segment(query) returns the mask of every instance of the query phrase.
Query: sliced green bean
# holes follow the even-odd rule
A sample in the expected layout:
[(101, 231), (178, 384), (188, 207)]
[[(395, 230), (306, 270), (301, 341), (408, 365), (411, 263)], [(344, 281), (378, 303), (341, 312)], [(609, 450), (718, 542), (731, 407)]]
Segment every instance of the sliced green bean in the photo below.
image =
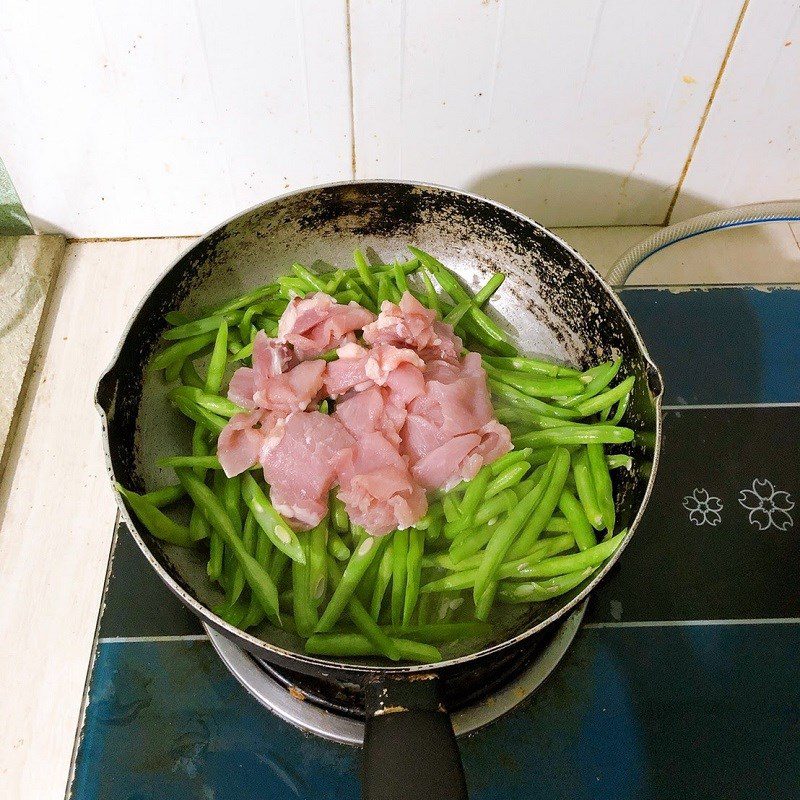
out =
[(141, 495), (141, 498), (157, 508), (162, 508), (170, 505), (185, 497), (185, 491), (180, 484), (176, 484), (163, 487)]
[(572, 425), (529, 432), (516, 437), (516, 444), (520, 446), (528, 446), (534, 448), (563, 445), (595, 444), (619, 444), (630, 442), (634, 435), (633, 429), (608, 425)]
[(600, 508), (592, 474), (590, 467), (586, 448), (581, 448), (573, 459), (573, 473), (578, 496), (588, 520), (597, 531), (603, 527), (603, 515)]
[(520, 483), (531, 467), (530, 463), (526, 461), (517, 461), (491, 480), (486, 489), (484, 499), (487, 500), (507, 489), (515, 486)]
[(594, 572), (595, 567), (587, 567), (586, 569), (551, 578), (538, 582), (526, 582), (522, 583), (507, 581), (500, 582), (497, 596), (500, 601), (507, 603), (519, 603), (542, 602), (561, 595), (571, 590), (580, 584)]
[(421, 562), (424, 550), (425, 538), (425, 532), (412, 529), (409, 533), (409, 541), (407, 553), (406, 584), (402, 617), (402, 625), (406, 626), (410, 624), (414, 612), (416, 608), (421, 580)]
[(474, 295), (473, 302), (479, 307), (483, 307), (501, 286), (505, 279), (505, 275), (501, 273), (494, 273), (488, 280), (480, 290)]
[[(492, 472), (490, 466), (484, 466), (479, 471), (475, 477), (467, 483), (466, 489), (459, 508), (461, 518), (461, 522), (465, 527), (471, 525), (473, 521), (479, 505), (486, 495), (492, 478)], [(499, 492), (493, 492), (493, 496)]]
[[(337, 658), (379, 656), (383, 654), (364, 634), (348, 633), (316, 633), (305, 642), (305, 652), (314, 655), (327, 656)], [(393, 638), (392, 643), (396, 646), (401, 660), (425, 663), (434, 663), (441, 660), (442, 656), (438, 649), (431, 645), (400, 638)]]
[(563, 404), (568, 407), (573, 407), (581, 404), (598, 394), (609, 385), (617, 373), (621, 365), (621, 357), (611, 362), (607, 362), (599, 365), (588, 370), (581, 376), (581, 380), (586, 382), (586, 386), (581, 394), (570, 398)]
[(378, 557), (385, 545), (387, 537), (376, 538), (365, 534), (346, 566), (341, 582), (334, 592), (325, 609), (315, 630), (316, 633), (323, 633), (331, 630), (342, 614), (348, 602), (355, 592), (361, 579), (374, 558)]
[(571, 424), (575, 425), (584, 424), (573, 421), (557, 418), (541, 414), (531, 410), (513, 406), (502, 406), (496, 409), (495, 414), (498, 420), (511, 428), (518, 427), (523, 427), (523, 432), (532, 428), (537, 430), (561, 427)]
[(178, 469), (176, 472), (181, 483), (211, 525), (222, 537), (226, 546), (230, 548), (237, 559), (243, 566), (246, 581), (269, 616), (276, 620), (280, 621), (277, 589), (266, 571), (246, 550), (225, 509), (213, 492), (188, 469)]
[(254, 342), (252, 341), (232, 355), (231, 360), (232, 362), (241, 361), (251, 357), (252, 355)]
[(633, 460), (631, 456), (620, 454), (612, 454), (605, 457), (609, 468), (610, 469), (623, 468), (629, 471), (633, 468)]
[(354, 261), (358, 273), (368, 294), (372, 300), (377, 299), (377, 292), (378, 286), (377, 281), (366, 259), (359, 249), (354, 252)]
[(214, 346), (208, 368), (205, 387), (207, 392), (215, 395), (219, 394), (221, 387), (225, 368), (227, 361), (228, 324), (224, 319), (217, 332)]
[(402, 268), (398, 263), (395, 263), (392, 268), (392, 275), (396, 286), (401, 295), (405, 292), (409, 291), (409, 287), (404, 270)]
[(326, 591), (328, 570), (327, 565), (328, 556), (327, 552), (328, 520), (327, 516), (308, 533), (309, 541), (309, 583), (311, 600), (317, 607), (322, 602)]
[(151, 366), (151, 370), (158, 371), (178, 362), (182, 364), (186, 358), (201, 350), (215, 340), (216, 336), (216, 330), (208, 333), (186, 339), (181, 340), (161, 351), (153, 360)]
[(497, 476), (515, 463), (526, 460), (532, 451), (529, 447), (517, 450), (512, 450), (497, 459), (489, 465), (491, 471), (493, 476)]
[(442, 504), (445, 516), (445, 517), (449, 523), (461, 521), (461, 516), (456, 499), (452, 494), (448, 494), (443, 497)]
[(373, 589), (370, 606), (370, 614), (375, 622), (379, 621), (384, 596), (393, 576), (394, 551), (393, 546), (387, 546), (384, 550), (380, 560), (378, 571)]
[(308, 268), (297, 262), (292, 265), (292, 270), (296, 275), (307, 283), (311, 289), (327, 294), (327, 282)]
[(180, 370), (180, 379), (183, 385), (200, 389), (204, 389), (205, 383), (198, 373), (192, 361), (187, 358), (182, 364)]
[(144, 527), (155, 537), (170, 544), (186, 547), (192, 546), (195, 542), (194, 538), (190, 529), (175, 522), (141, 495), (126, 489), (117, 482), (116, 488), (126, 501)]
[(631, 375), (619, 384), (613, 388), (589, 398), (575, 406), (575, 410), (582, 416), (589, 416), (609, 408), (628, 394), (631, 390), (635, 381), (635, 376)]
[[(263, 563), (256, 557), (256, 547), (257, 539), (255, 521), (251, 513), (247, 513), (242, 528), (242, 542), (245, 548), (250, 555), (255, 557), (263, 568)], [(235, 568), (231, 591), (231, 596), (230, 600), (234, 602), (238, 601), (245, 586), (244, 572), (241, 566), (238, 562)]]
[(455, 327), (469, 310), (472, 306), (471, 301), (467, 300), (457, 304), (451, 311), (449, 311), (442, 321)]
[(483, 361), (494, 368), (503, 371), (511, 371), (551, 378), (580, 377), (582, 373), (572, 367), (529, 357), (520, 356), (512, 357), (490, 356), (482, 356)]
[(565, 488), (562, 492), (558, 506), (574, 536), (577, 547), (581, 550), (585, 550), (597, 544), (597, 540), (592, 526), (587, 517), (581, 504), (569, 490)]
[(274, 284), (264, 285), (232, 299), (210, 310), (210, 314), (221, 315), (231, 311), (250, 306), (267, 297), (276, 294), (278, 286)]
[(580, 415), (572, 409), (552, 405), (522, 392), (496, 379), (489, 377), (488, 385), (493, 395), (504, 400), (512, 405), (524, 408), (551, 417), (568, 420), (576, 420)]
[(230, 324), (235, 324), (239, 322), (243, 313), (234, 311), (223, 315), (212, 316), (192, 321), (169, 330), (164, 333), (162, 338), (166, 340), (176, 340), (185, 339), (201, 335), (211, 331), (216, 332), (223, 323)]
[(337, 269), (335, 272), (326, 274), (326, 278), (330, 274), (330, 278), (326, 284), (325, 293), (332, 296), (339, 290), (339, 288), (346, 277), (346, 273), (342, 269)]
[(168, 468), (184, 468), (189, 467), (204, 470), (210, 469), (215, 470), (221, 470), (222, 467), (216, 455), (209, 455), (205, 456), (171, 456), (158, 459), (156, 463), (159, 467)]
[(545, 533), (572, 533), (572, 527), (569, 522), (565, 517), (553, 516), (547, 523), (544, 530)]
[(392, 533), (393, 559), (393, 574), (391, 588), (391, 619), (393, 625), (400, 625), (402, 622), (406, 588), (407, 566), (407, 559), (409, 544), (409, 532), (405, 530), (399, 530)]
[(518, 572), (521, 577), (540, 578), (547, 578), (562, 575), (598, 565), (607, 559), (617, 548), (627, 534), (627, 528), (618, 534), (590, 548), (573, 554), (554, 556), (532, 564), (526, 570)]
[(389, 279), (384, 275), (380, 275), (378, 280), (377, 301), (380, 307), (385, 302), (392, 302), (393, 297), (389, 287)]
[(335, 495), (331, 498), (332, 516), (335, 528), (338, 532), (343, 533), (349, 531), (349, 521), (344, 503)]
[(440, 319), (442, 316), (442, 311), (439, 299), (429, 274), (426, 270), (421, 270), (420, 274), (425, 287), (427, 303), (426, 304), (428, 308), (436, 312)]
[(328, 533), (328, 552), (339, 561), (347, 561), (351, 553), (350, 549), (346, 544), (337, 531), (331, 528)]
[(183, 386), (172, 390), (170, 393), (171, 398), (179, 397), (183, 398), (208, 411), (220, 417), (229, 418), (237, 414), (247, 410), (237, 405), (226, 398), (189, 386)]
[(184, 415), (195, 422), (205, 427), (217, 435), (222, 431), (229, 420), (211, 412), (197, 405), (198, 404), (182, 393), (190, 387), (180, 387), (172, 390), (168, 395), (168, 399)]
[(532, 397), (556, 397), (577, 396), (581, 394), (586, 387), (578, 377), (569, 377), (557, 378), (499, 369), (485, 362), (484, 367), (488, 375), (493, 378), (515, 388)]
[(613, 533), (616, 518), (613, 485), (602, 444), (588, 444), (586, 450), (590, 469), (595, 489), (598, 505), (603, 518), (603, 524), (609, 533)]
[(164, 319), (171, 325), (176, 327), (182, 325), (191, 321), (191, 318), (187, 314), (177, 311), (171, 311), (164, 315)]
[(301, 636), (309, 636), (313, 633), (319, 622), (317, 606), (312, 597), (309, 566), (310, 556), (310, 536), (304, 532), (301, 544), (303, 559), (293, 559), (291, 566), (293, 599), (292, 608), (297, 629)]
[(245, 473), (242, 477), (242, 496), (247, 506), (253, 514), (258, 524), (270, 539), (276, 548), (285, 553), (293, 560), (303, 563), (304, 559), (304, 549), (301, 545), (296, 534), (285, 520), (274, 508), (252, 475)]

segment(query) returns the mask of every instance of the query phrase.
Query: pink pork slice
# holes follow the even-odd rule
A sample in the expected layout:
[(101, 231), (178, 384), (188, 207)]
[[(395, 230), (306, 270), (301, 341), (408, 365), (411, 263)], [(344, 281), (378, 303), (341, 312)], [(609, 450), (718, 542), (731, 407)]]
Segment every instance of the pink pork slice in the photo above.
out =
[(258, 409), (253, 411), (234, 415), (220, 433), (217, 445), (217, 455), (225, 473), (229, 478), (242, 473), (258, 462), (265, 436), (274, 426), (282, 416), (273, 412)]
[(377, 320), (365, 327), (363, 332), (364, 340), (371, 344), (387, 344), (414, 349), (426, 360), (438, 359), (457, 360), (462, 348), (461, 339), (455, 335), (452, 326), (436, 320), (436, 313), (424, 306), (409, 292), (404, 292), (399, 305), (388, 301), (383, 302)]
[(364, 328), (376, 319), (375, 315), (355, 302), (346, 305), (338, 304), (329, 296), (323, 293), (315, 292), (303, 298), (295, 297), (290, 302), (279, 320), (278, 331), (278, 340), (292, 344), (298, 358), (302, 360), (315, 357), (346, 342), (354, 339), (353, 332)]
[(273, 504), (295, 527), (303, 529), (317, 525), (328, 511), (328, 493), (342, 468), (353, 460), (354, 439), (337, 419), (317, 411), (292, 413), (276, 425), (266, 437), (261, 449), (259, 460), (264, 470), (265, 481), (270, 485), (270, 498)]
[[(325, 392), (330, 396), (336, 398), (352, 390), (362, 391), (373, 385), (383, 386), (392, 381), (394, 389), (404, 396), (414, 396), (423, 389), (422, 374), (425, 364), (418, 354), (407, 348), (399, 348), (385, 344), (380, 344), (370, 348), (366, 348), (354, 343), (347, 343), (337, 350), (338, 359), (328, 363), (324, 383)], [(392, 374), (402, 367), (404, 372), (392, 378)]]

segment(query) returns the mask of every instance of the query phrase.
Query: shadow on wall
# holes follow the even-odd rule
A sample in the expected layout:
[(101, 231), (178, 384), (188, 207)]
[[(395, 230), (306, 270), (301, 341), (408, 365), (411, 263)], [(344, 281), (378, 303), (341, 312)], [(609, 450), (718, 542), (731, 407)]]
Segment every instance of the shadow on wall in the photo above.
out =
[[(548, 226), (559, 227), (629, 225), (664, 225), (676, 187), (628, 173), (612, 172), (591, 168), (546, 164), (533, 165), (519, 165), (485, 174), (467, 185), (468, 190), (506, 204)], [(702, 207), (702, 211), (713, 210), (715, 205), (698, 197), (690, 196), (691, 201)]]

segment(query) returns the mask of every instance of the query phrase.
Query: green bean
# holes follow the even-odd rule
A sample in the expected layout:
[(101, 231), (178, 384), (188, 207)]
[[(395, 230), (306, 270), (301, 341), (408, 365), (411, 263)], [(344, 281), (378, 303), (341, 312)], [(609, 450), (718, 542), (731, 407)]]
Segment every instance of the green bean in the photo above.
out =
[[(363, 634), (349, 633), (314, 633), (305, 643), (305, 651), (310, 654), (337, 658), (378, 656), (383, 653)], [(400, 638), (392, 638), (392, 643), (396, 646), (401, 660), (425, 663), (434, 663), (441, 660), (441, 654), (438, 649), (431, 645)]]
[(220, 433), (227, 423), (226, 419), (203, 408), (183, 394), (188, 387), (180, 387), (172, 390), (168, 395), (168, 400), (183, 414), (197, 423), (205, 427), (217, 435)]
[(221, 387), (225, 368), (227, 361), (228, 325), (224, 319), (217, 332), (214, 346), (208, 368), (205, 387), (207, 392), (215, 395), (219, 394)]
[(166, 367), (164, 371), (164, 379), (166, 383), (173, 383), (179, 380), (181, 371), (182, 371), (184, 362), (176, 361)]
[(547, 523), (553, 515), (563, 490), (570, 468), (570, 457), (568, 452), (560, 447), (554, 456), (555, 462), (551, 478), (539, 503), (530, 515), (519, 536), (510, 551), (512, 556), (521, 557), (531, 549), (545, 528)]
[(633, 460), (631, 456), (620, 454), (611, 454), (606, 457), (606, 459), (609, 469), (623, 468), (629, 471), (633, 468)]
[(442, 502), (445, 517), (449, 523), (457, 522), (461, 520), (461, 516), (456, 499), (452, 494), (446, 494), (443, 499)]
[(157, 459), (157, 466), (164, 468), (184, 468), (189, 467), (202, 470), (212, 469), (221, 471), (222, 467), (216, 455), (208, 455), (206, 456), (170, 456)]
[(309, 531), (308, 536), (310, 541), (309, 546), (309, 581), (311, 601), (318, 607), (325, 595), (327, 583), (327, 552), (328, 520), (327, 515), (320, 523)]
[(547, 523), (544, 530), (545, 533), (571, 533), (573, 530), (568, 520), (564, 517), (553, 516)]
[(291, 569), (293, 597), (293, 615), (300, 635), (306, 637), (313, 633), (319, 622), (317, 606), (312, 597), (309, 566), (310, 558), (310, 538), (307, 533), (303, 535), (301, 545), (303, 558), (292, 560)]
[(478, 526), (483, 525), (503, 513), (508, 511), (516, 505), (517, 499), (513, 489), (507, 489), (489, 500), (478, 509), (475, 516), (475, 524)]
[(476, 325), (476, 330), (480, 330), (490, 341), (506, 342), (506, 336), (496, 323), (492, 320), (475, 304), (473, 299), (461, 285), (456, 277), (440, 262), (430, 255), (419, 249), (411, 246), (408, 248), (433, 275), (442, 287), (450, 296), (456, 304), (466, 301), (470, 301), (469, 315)]
[(233, 602), (226, 600), (226, 602), (211, 609), (220, 617), (234, 627), (240, 627), (243, 620), (247, 612), (247, 606), (242, 602), (237, 601)]
[(402, 615), (402, 622), (403, 626), (409, 625), (418, 600), (421, 577), (421, 562), (423, 554), (425, 541), (425, 532), (411, 529), (409, 533), (409, 542), (407, 552), (406, 581), (405, 594)]
[(231, 311), (250, 306), (267, 297), (276, 294), (278, 288), (274, 283), (257, 288), (230, 300), (210, 310), (210, 314), (221, 315)]
[(495, 599), (499, 583), (496, 581), (492, 581), (485, 588), (475, 605), (474, 615), (476, 619), (483, 621), (487, 620)]
[(587, 567), (586, 569), (551, 578), (540, 582), (531, 582), (521, 583), (504, 581), (499, 584), (498, 599), (506, 603), (519, 603), (542, 602), (561, 595), (576, 587), (594, 572), (594, 567)]
[(251, 594), (251, 598), (246, 613), (239, 626), (243, 630), (247, 630), (261, 623), (265, 616), (264, 610), (258, 602), (254, 595)]
[(334, 526), (340, 533), (343, 533), (349, 531), (349, 521), (344, 503), (334, 494), (331, 499), (332, 515)]
[(280, 585), (285, 571), (289, 564), (294, 563), (283, 551), (274, 549), (271, 563), (269, 567), (269, 574), (276, 586)]
[(387, 546), (384, 550), (379, 563), (378, 571), (373, 589), (370, 606), (370, 614), (375, 622), (379, 621), (382, 604), (387, 589), (392, 579), (393, 574), (394, 552), (393, 546), (389, 547)]
[(195, 542), (194, 538), (190, 529), (175, 522), (142, 496), (125, 488), (117, 483), (116, 488), (126, 501), (144, 527), (155, 537), (170, 544), (186, 547), (192, 546)]
[(618, 534), (592, 547), (577, 553), (550, 557), (530, 565), (528, 569), (519, 572), (521, 577), (540, 578), (547, 578), (562, 575), (598, 565), (607, 559), (617, 548), (627, 534), (626, 528)]
[(385, 302), (392, 302), (392, 294), (389, 287), (389, 279), (384, 275), (380, 275), (378, 281), (377, 301), (380, 306)]
[(610, 424), (614, 425), (618, 425), (625, 415), (630, 401), (631, 396), (629, 392), (621, 398), (617, 405), (616, 411), (610, 420)]
[(570, 408), (579, 405), (598, 394), (611, 382), (616, 375), (621, 365), (621, 359), (619, 358), (611, 362), (607, 362), (590, 369), (585, 372), (580, 380), (587, 382), (585, 388), (581, 394), (571, 398), (563, 404)]
[(188, 315), (178, 311), (171, 311), (164, 315), (164, 319), (172, 326), (179, 326), (191, 321), (191, 319)]
[(328, 551), (333, 557), (339, 561), (346, 561), (350, 556), (351, 551), (338, 532), (331, 527), (328, 532), (328, 540), (327, 547)]
[(392, 534), (393, 556), (393, 574), (391, 588), (391, 616), (392, 624), (397, 625), (402, 624), (403, 611), (405, 599), (407, 570), (407, 559), (409, 544), (409, 532), (405, 530), (397, 530)]
[(161, 337), (166, 340), (177, 340), (191, 338), (211, 331), (216, 332), (223, 323), (230, 324), (238, 323), (243, 313), (234, 311), (224, 315), (213, 316), (195, 320), (171, 329), (165, 332)]
[(580, 503), (568, 489), (563, 489), (558, 505), (574, 536), (577, 547), (581, 550), (585, 550), (597, 544), (597, 540), (592, 527)]
[(422, 270), (420, 274), (425, 287), (427, 303), (426, 304), (428, 308), (436, 312), (438, 317), (442, 318), (442, 311), (438, 296), (429, 274), (426, 270)]
[(152, 361), (151, 368), (154, 371), (158, 371), (178, 362), (182, 364), (187, 357), (201, 350), (215, 340), (217, 333), (213, 331), (208, 333), (186, 339), (181, 340), (161, 351)]
[(332, 273), (330, 278), (326, 285), (325, 293), (332, 296), (336, 293), (347, 275), (341, 268)]
[(615, 526), (615, 505), (612, 481), (606, 461), (603, 446), (599, 444), (589, 444), (586, 449), (588, 461), (595, 489), (599, 509), (602, 514), (604, 527), (612, 534)]
[(246, 581), (269, 616), (279, 621), (278, 597), (276, 588), (268, 574), (246, 550), (223, 506), (209, 488), (188, 469), (176, 470), (179, 480), (211, 525), (222, 537), (226, 546), (230, 548), (237, 559), (243, 566)]
[[(242, 543), (249, 554), (255, 557), (258, 562), (263, 566), (260, 560), (256, 556), (256, 536), (255, 521), (251, 513), (247, 513), (242, 529)], [(234, 577), (231, 590), (231, 602), (237, 602), (245, 586), (244, 572), (240, 564), (237, 563), (234, 573)]]
[(633, 431), (629, 428), (606, 425), (581, 425), (572, 424), (568, 426), (529, 432), (516, 438), (516, 443), (521, 446), (529, 446), (535, 449), (539, 447), (560, 445), (599, 444), (621, 444), (633, 440)]
[(272, 542), (275, 547), (285, 553), (293, 560), (303, 563), (305, 550), (301, 545), (296, 534), (280, 514), (274, 508), (252, 475), (245, 473), (242, 478), (242, 495), (246, 504), (254, 516), (258, 524)]
[(358, 274), (362, 281), (368, 295), (374, 301), (377, 297), (377, 292), (378, 286), (377, 281), (371, 270), (367, 261), (363, 254), (359, 249), (354, 252), (354, 260)]
[(516, 371), (524, 373), (553, 378), (574, 377), (580, 377), (582, 373), (571, 367), (534, 358), (521, 356), (513, 357), (487, 356), (483, 355), (482, 360), (491, 366), (502, 371)]
[[(377, 623), (369, 614), (360, 600), (354, 595), (349, 601), (347, 606), (349, 615), (356, 626), (372, 643), (380, 653), (391, 660), (397, 661), (401, 658), (399, 650)], [(342, 577), (338, 567), (332, 559), (327, 559), (327, 567), (329, 572), (331, 583), (335, 589), (339, 584)]]
[(498, 420), (509, 427), (522, 426), (526, 429), (546, 429), (566, 426), (571, 424), (576, 425), (582, 424), (571, 420), (567, 420), (544, 415), (528, 409), (510, 406), (501, 406), (494, 411)]
[(173, 504), (185, 496), (184, 488), (179, 484), (164, 487), (141, 495), (142, 499), (157, 508), (161, 508)]
[(182, 364), (180, 370), (180, 379), (183, 385), (200, 389), (204, 389), (205, 383), (198, 373), (192, 361), (187, 358)]
[(484, 306), (488, 301), (501, 286), (505, 279), (505, 275), (498, 273), (494, 273), (488, 280), (480, 290), (474, 296), (473, 301), (479, 308)]
[(484, 499), (488, 500), (506, 489), (516, 486), (524, 477), (530, 468), (530, 463), (526, 461), (518, 461), (510, 466), (494, 478), (487, 487)]
[(620, 400), (630, 392), (633, 386), (635, 380), (635, 376), (630, 376), (616, 386), (609, 390), (591, 397), (575, 406), (575, 410), (582, 416), (589, 416), (609, 408), (616, 402)]
[(210, 412), (220, 417), (230, 418), (236, 414), (245, 412), (246, 410), (227, 399), (218, 395), (189, 386), (183, 386), (172, 390), (170, 393), (170, 398), (181, 397)]
[(378, 556), (385, 545), (386, 537), (376, 538), (365, 534), (346, 566), (341, 582), (330, 599), (315, 630), (316, 633), (323, 633), (331, 630), (338, 620), (345, 608), (349, 600), (355, 592), (361, 579), (374, 558)]
[(392, 271), (396, 263), (401, 268), (406, 275), (416, 272), (420, 267), (420, 261), (416, 258), (412, 258), (404, 262), (396, 261), (391, 264), (379, 264), (373, 265), (373, 270), (379, 273), (384, 272)]
[(518, 450), (512, 450), (497, 459), (489, 465), (492, 475), (496, 476), (514, 464), (527, 459), (532, 452), (530, 448), (525, 448)]
[(515, 406), (528, 409), (546, 416), (562, 419), (573, 420), (580, 416), (577, 412), (571, 409), (552, 405), (523, 393), (517, 389), (490, 377), (487, 382), (492, 394)]
[(523, 393), (533, 397), (552, 397), (579, 396), (585, 387), (579, 378), (573, 377), (555, 378), (544, 376), (538, 376), (525, 373), (498, 369), (488, 364), (484, 364), (487, 375), (517, 389)]
[[(213, 581), (220, 581), (223, 569), (224, 541), (222, 537), (215, 529), (211, 528), (209, 539), (209, 559), (207, 563), (207, 573), (209, 578)], [(210, 525), (206, 518), (206, 523)]]
[[(485, 496), (492, 477), (491, 467), (487, 466), (483, 466), (479, 471), (475, 477), (468, 483), (459, 509), (461, 518), (460, 522), (465, 527), (471, 525), (478, 508)], [(492, 496), (498, 493), (494, 492)]]
[(398, 263), (393, 265), (392, 271), (392, 275), (396, 286), (401, 295), (405, 292), (409, 291), (409, 287), (405, 273)]
[(573, 473), (578, 496), (589, 521), (596, 530), (600, 530), (603, 526), (603, 516), (600, 508), (592, 474), (590, 467), (586, 448), (581, 448), (573, 459)]
[(291, 267), (295, 275), (307, 283), (311, 289), (327, 294), (327, 282), (323, 280), (313, 272), (296, 261)]
[(386, 626), (382, 629), (389, 637), (398, 637), (405, 636), (417, 641), (433, 644), (450, 644), (460, 640), (485, 637), (491, 634), (492, 628), (484, 622), (467, 622), (439, 623), (411, 625), (399, 627), (391, 626)]
[(471, 301), (467, 300), (457, 304), (444, 318), (443, 321), (455, 327), (469, 310), (472, 306)]
[(241, 361), (251, 357), (253, 350), (253, 340), (232, 355), (231, 362)]

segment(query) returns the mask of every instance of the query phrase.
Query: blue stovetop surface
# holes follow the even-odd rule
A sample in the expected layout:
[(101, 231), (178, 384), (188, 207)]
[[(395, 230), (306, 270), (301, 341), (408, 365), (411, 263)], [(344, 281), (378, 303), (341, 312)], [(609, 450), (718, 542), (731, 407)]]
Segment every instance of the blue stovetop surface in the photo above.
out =
[[(460, 742), (473, 798), (707, 798), (800, 798), (800, 594), (797, 577), (798, 556), (797, 507), (785, 517), (755, 517), (738, 500), (759, 479), (759, 492), (788, 492), (793, 502), (800, 494), (800, 344), (800, 291), (730, 288), (676, 293), (630, 288), (623, 295), (666, 382), (665, 446), (657, 486), (640, 529), (617, 567), (592, 597), (585, 624), (560, 666), (531, 700), (491, 726)], [(228, 673), (204, 638), (195, 620), (173, 600), (123, 531), (117, 538), (71, 793), (75, 800), (158, 800), (358, 797), (358, 751), (301, 734), (260, 707)], [(720, 521), (688, 514), (699, 490), (721, 499)]]

